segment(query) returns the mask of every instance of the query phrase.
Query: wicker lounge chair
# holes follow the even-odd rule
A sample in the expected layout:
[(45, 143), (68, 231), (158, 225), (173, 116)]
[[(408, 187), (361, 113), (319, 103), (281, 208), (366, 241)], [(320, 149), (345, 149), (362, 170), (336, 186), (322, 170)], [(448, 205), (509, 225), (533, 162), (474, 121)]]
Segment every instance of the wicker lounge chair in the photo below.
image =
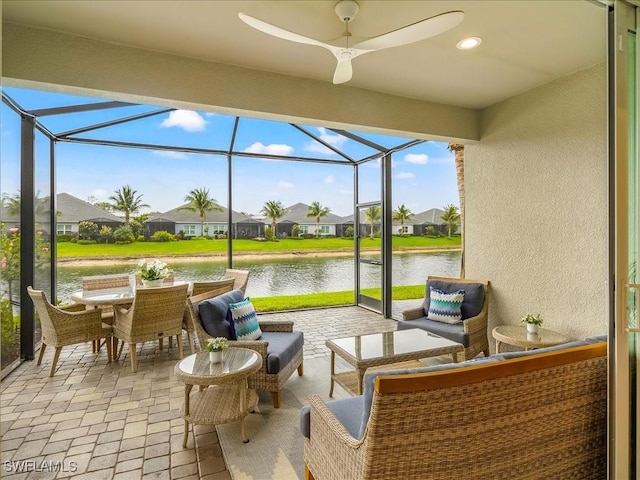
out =
[[(207, 292), (210, 292), (213, 297), (233, 290), (235, 279), (233, 278), (219, 280), (202, 282), (193, 282), (192, 291), (191, 296), (197, 296)], [(187, 335), (189, 347), (191, 352), (195, 352), (194, 345), (195, 338), (193, 324), (190, 319), (189, 306), (186, 306), (183, 321), (183, 328)]]
[[(303, 345), (304, 341), (302, 332), (293, 332), (293, 322), (287, 321), (264, 321), (259, 322), (262, 335), (259, 340), (245, 341), (230, 341), (229, 346), (249, 348), (259, 353), (262, 357), (262, 365), (259, 371), (250, 377), (248, 384), (250, 389), (266, 390), (271, 392), (274, 408), (279, 408), (282, 386), (297, 368), (298, 375), (303, 375)], [(207, 333), (204, 328), (200, 316), (199, 307), (202, 302), (215, 299), (220, 311), (220, 323), (226, 315), (227, 304), (240, 301), (245, 297), (241, 290), (234, 290), (219, 296), (211, 292), (188, 298), (190, 318), (201, 349), (206, 343), (207, 339), (213, 336), (219, 336)]]
[(161, 341), (165, 337), (177, 336), (177, 342), (180, 359), (183, 355), (181, 338), (182, 334), (182, 323), (187, 295), (188, 284), (181, 285), (142, 289), (137, 289), (135, 295), (133, 303), (128, 310), (119, 308), (115, 308), (114, 336), (122, 341), (117, 357), (120, 358), (124, 342), (129, 344), (131, 360), (131, 367), (133, 372), (137, 371), (136, 344), (147, 341), (156, 340)]
[(37, 313), (39, 317), (42, 330), (42, 343), (37, 364), (41, 364), (46, 347), (51, 346), (55, 347), (55, 352), (49, 376), (53, 376), (63, 346), (72, 345), (89, 341), (99, 341), (106, 339), (108, 358), (109, 363), (111, 359), (111, 346), (112, 326), (102, 322), (100, 310), (85, 310), (84, 305), (75, 305), (64, 309), (53, 306), (47, 299), (43, 291), (28, 287), (27, 291), (34, 304)]
[(376, 480), (399, 479), (439, 480), (448, 479), (566, 479), (599, 480), (607, 478), (607, 338), (600, 337), (527, 352), (512, 352), (455, 364), (367, 373), (365, 377), (364, 395), (326, 402), (318, 395), (310, 395), (310, 406), (302, 409), (300, 423), (304, 441), (305, 480)]
[[(420, 328), (453, 341), (463, 344), (465, 348), (462, 360), (467, 360), (475, 357), (481, 353), (489, 357), (488, 326), (489, 280), (474, 280), (431, 276), (427, 278), (425, 298), (420, 307), (402, 311), (403, 320), (398, 322), (397, 326), (398, 330), (413, 328)], [(451, 324), (429, 319), (427, 315), (429, 309), (430, 291), (431, 285), (447, 293), (455, 291), (461, 288), (467, 291), (462, 306), (462, 322), (455, 324)]]

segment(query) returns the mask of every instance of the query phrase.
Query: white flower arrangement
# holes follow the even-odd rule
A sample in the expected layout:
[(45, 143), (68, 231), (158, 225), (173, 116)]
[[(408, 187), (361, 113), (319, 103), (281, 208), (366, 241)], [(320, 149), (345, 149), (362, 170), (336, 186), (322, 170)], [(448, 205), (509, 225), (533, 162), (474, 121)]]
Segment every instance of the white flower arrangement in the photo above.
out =
[(214, 338), (209, 338), (207, 342), (206, 348), (208, 352), (217, 352), (222, 351), (228, 347), (228, 339), (224, 337), (218, 337)]
[(169, 276), (171, 272), (166, 263), (155, 259), (143, 259), (138, 262), (138, 267), (135, 273), (137, 275), (144, 280), (158, 280), (163, 279)]
[(526, 315), (521, 318), (522, 323), (530, 324), (540, 326), (543, 324), (543, 319), (540, 314), (532, 315), (534, 314), (527, 313)]

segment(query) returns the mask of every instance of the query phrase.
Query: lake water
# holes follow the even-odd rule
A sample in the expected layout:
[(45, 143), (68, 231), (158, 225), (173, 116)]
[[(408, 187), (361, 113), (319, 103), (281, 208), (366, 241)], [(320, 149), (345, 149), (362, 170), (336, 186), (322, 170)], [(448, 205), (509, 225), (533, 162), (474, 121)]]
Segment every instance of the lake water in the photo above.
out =
[[(234, 262), (234, 268), (247, 269), (251, 271), (246, 295), (256, 297), (353, 290), (354, 286), (354, 266), (353, 257), (303, 257), (305, 258), (255, 260)], [(460, 277), (461, 252), (440, 252), (436, 253), (413, 253), (393, 254), (393, 285), (415, 285), (424, 283), (427, 275), (435, 275)], [(66, 266), (62, 263), (58, 265), (58, 299), (68, 300), (71, 293), (81, 289), (81, 276), (121, 273), (130, 273), (135, 268), (130, 264), (115, 263), (107, 266), (75, 267)], [(170, 264), (170, 268), (174, 271), (176, 280), (201, 281), (216, 279), (224, 275), (225, 263), (204, 261), (195, 263), (180, 263)], [(373, 272), (380, 270), (373, 267), (370, 273), (363, 273), (362, 286), (378, 285), (379, 281)], [(369, 268), (362, 271), (370, 272)]]

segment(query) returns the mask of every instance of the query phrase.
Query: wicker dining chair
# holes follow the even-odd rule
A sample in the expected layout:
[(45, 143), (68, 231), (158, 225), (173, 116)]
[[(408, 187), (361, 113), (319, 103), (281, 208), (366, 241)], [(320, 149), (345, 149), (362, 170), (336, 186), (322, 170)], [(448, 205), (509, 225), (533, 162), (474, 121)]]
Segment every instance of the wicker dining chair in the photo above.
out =
[(234, 285), (237, 279), (234, 278), (227, 278), (223, 279), (210, 281), (193, 282), (191, 295), (196, 296), (206, 292), (213, 291), (217, 292), (216, 295), (218, 295), (234, 289)]
[(250, 272), (247, 270), (230, 269), (226, 269), (226, 270), (222, 278), (225, 279), (229, 279), (234, 278), (234, 283), (233, 288), (234, 290), (238, 289), (243, 291), (242, 292), (246, 294), (246, 289)]
[(121, 341), (117, 358), (119, 359), (125, 342), (129, 344), (132, 371), (137, 372), (136, 343), (142, 343), (146, 341), (157, 340), (161, 342), (164, 337), (176, 336), (179, 356), (183, 358), (182, 340), (182, 324), (187, 296), (188, 284), (144, 289), (137, 289), (131, 306), (128, 310), (119, 308), (115, 308), (114, 336)]
[[(274, 408), (279, 408), (281, 400), (281, 388), (296, 369), (299, 375), (303, 375), (303, 348), (304, 338), (302, 332), (293, 331), (293, 321), (259, 320), (259, 325), (263, 335), (258, 340), (235, 340), (229, 341), (229, 347), (249, 348), (259, 353), (262, 357), (262, 365), (259, 371), (248, 378), (248, 386), (252, 389), (270, 391)], [(243, 293), (239, 290), (234, 290), (221, 295), (210, 292), (188, 298), (189, 314), (201, 350), (204, 350), (207, 340), (212, 336), (205, 331), (200, 318), (199, 307), (201, 303), (211, 299), (218, 299), (223, 311), (226, 304), (243, 298)], [(283, 360), (289, 357), (288, 353), (292, 353), (289, 360)]]
[[(82, 286), (83, 292), (89, 292), (94, 293), (98, 291), (110, 291), (131, 288), (129, 274), (111, 274), (105, 275), (82, 276)], [(98, 308), (102, 316), (102, 321), (111, 325), (113, 324), (114, 314), (112, 305), (103, 305)], [(100, 342), (94, 341), (92, 344), (92, 352), (95, 353), (99, 351), (101, 347)], [(89, 309), (97, 307), (85, 307)]]
[[(235, 281), (234, 277), (229, 279), (225, 279), (212, 281), (198, 282), (193, 282), (192, 287), (191, 296), (197, 296), (205, 293), (209, 293), (213, 296), (221, 295), (232, 290)], [(189, 306), (187, 305), (184, 312), (182, 329), (186, 332), (190, 351), (195, 353), (194, 342), (196, 338), (194, 334), (193, 323), (190, 321)]]
[(55, 307), (48, 301), (44, 292), (40, 290), (36, 290), (29, 286), (27, 290), (40, 320), (42, 332), (40, 353), (38, 358), (37, 365), (41, 364), (46, 347), (51, 346), (55, 348), (54, 356), (49, 377), (53, 376), (63, 346), (72, 345), (89, 341), (100, 341), (106, 338), (108, 361), (111, 362), (111, 346), (112, 326), (102, 322), (100, 309), (85, 310), (83, 305), (75, 305), (64, 308)]

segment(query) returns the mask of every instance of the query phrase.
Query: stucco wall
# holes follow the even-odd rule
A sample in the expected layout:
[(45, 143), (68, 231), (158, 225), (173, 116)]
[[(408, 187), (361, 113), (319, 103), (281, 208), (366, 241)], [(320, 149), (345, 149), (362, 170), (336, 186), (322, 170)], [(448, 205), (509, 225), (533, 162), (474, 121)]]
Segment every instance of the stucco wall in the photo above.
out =
[(603, 64), (576, 73), (495, 105), (481, 112), (481, 141), (465, 148), (466, 227), (466, 278), (489, 278), (492, 286), (489, 333), (496, 324), (518, 324), (522, 315), (528, 312), (541, 314), (545, 321), (543, 326), (577, 337), (606, 333), (607, 230), (608, 226), (606, 130), (606, 72)]

